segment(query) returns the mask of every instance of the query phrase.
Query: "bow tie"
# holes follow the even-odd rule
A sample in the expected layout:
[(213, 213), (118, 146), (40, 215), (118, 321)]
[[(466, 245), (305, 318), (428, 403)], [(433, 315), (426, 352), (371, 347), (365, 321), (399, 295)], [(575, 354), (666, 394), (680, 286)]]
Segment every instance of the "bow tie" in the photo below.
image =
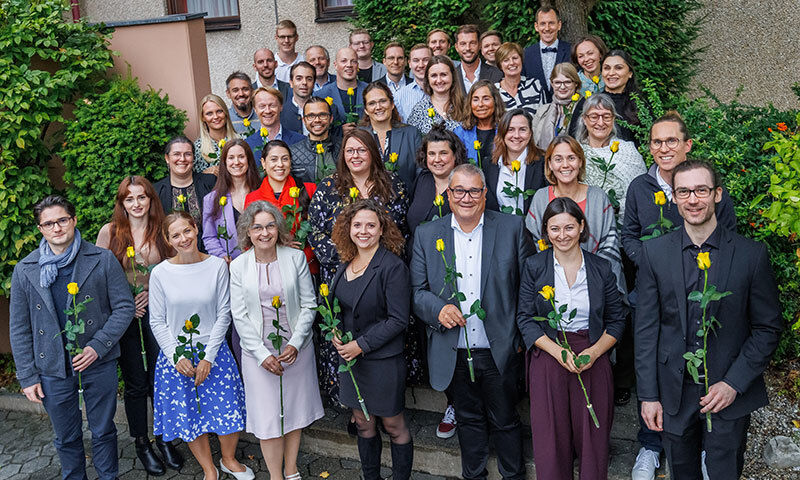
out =
[(544, 47), (546, 48), (542, 48), (541, 51), (543, 53), (557, 53), (557, 48), (555, 47)]

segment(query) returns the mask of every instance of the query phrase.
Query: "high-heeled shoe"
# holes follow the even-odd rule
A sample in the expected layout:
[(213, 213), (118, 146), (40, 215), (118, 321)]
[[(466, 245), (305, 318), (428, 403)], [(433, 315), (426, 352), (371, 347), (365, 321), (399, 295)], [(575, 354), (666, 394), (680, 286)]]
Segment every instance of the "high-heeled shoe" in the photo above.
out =
[(233, 476), (237, 480), (252, 480), (256, 477), (254, 473), (248, 466), (244, 465), (246, 471), (240, 472), (235, 472), (226, 467), (221, 458), (220, 460), (220, 468), (223, 472)]
[(154, 476), (163, 476), (166, 472), (166, 468), (154, 451), (151, 443), (148, 437), (144, 436), (142, 437), (136, 437), (134, 442), (137, 457), (142, 464), (147, 473)]
[(180, 470), (184, 463), (184, 458), (171, 442), (164, 442), (161, 436), (156, 436), (156, 445), (161, 454), (165, 464), (169, 468), (175, 470)]

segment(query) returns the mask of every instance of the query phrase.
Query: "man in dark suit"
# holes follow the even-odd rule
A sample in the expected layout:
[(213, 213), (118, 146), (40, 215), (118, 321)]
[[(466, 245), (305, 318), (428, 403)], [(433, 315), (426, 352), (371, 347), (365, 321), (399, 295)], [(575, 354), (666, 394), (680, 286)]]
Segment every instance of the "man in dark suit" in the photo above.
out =
[[(360, 118), (363, 113), (363, 92), (368, 84), (357, 79), (357, 71), (358, 59), (355, 51), (349, 47), (344, 47), (337, 51), (334, 63), (337, 74), (335, 82), (327, 85), (316, 92), (315, 95), (326, 99), (330, 98), (336, 124), (341, 125), (345, 134), (356, 127), (356, 122), (347, 122), (349, 112)], [(348, 94), (352, 91), (353, 95)]]
[(558, 11), (552, 7), (540, 7), (536, 12), (535, 29), (539, 35), (540, 41), (530, 45), (525, 49), (522, 75), (528, 78), (536, 78), (542, 86), (546, 86), (547, 103), (552, 102), (553, 90), (549, 80), (553, 69), (556, 64), (570, 61), (571, 46), (568, 42), (559, 40), (558, 35), (562, 25)]
[[(750, 413), (768, 403), (763, 374), (778, 343), (782, 321), (777, 287), (765, 246), (730, 231), (717, 224), (715, 209), (722, 196), (719, 177), (710, 164), (697, 160), (686, 160), (674, 168), (672, 179), (673, 197), (684, 223), (683, 228), (643, 243), (639, 265), (637, 288), (639, 292), (635, 323), (635, 349), (638, 395), (642, 403), (641, 414), (649, 429), (661, 432), (671, 473), (676, 480), (701, 479), (701, 451), (706, 450), (705, 465), (715, 478), (732, 479), (741, 476)], [(686, 300), (690, 292), (704, 290), (704, 271), (699, 268), (697, 257), (701, 253), (709, 254), (708, 283), (721, 292), (730, 291), (731, 295), (708, 304), (707, 318), (714, 317), (721, 323), (707, 338), (708, 393), (687, 372), (684, 354), (702, 349), (704, 343), (701, 322), (703, 315), (699, 302)], [(712, 432), (707, 431), (705, 414), (711, 412)], [(699, 369), (702, 383), (704, 370), (701, 364)]]
[(290, 70), (290, 82), (291, 86), (290, 95), (285, 99), (280, 118), (282, 127), (302, 135), (306, 134), (303, 127), (302, 112), (305, 104), (312, 95), (315, 79), (315, 69), (312, 65), (305, 61), (301, 61), (292, 66)]
[(403, 87), (412, 83), (411, 77), (406, 74), (405, 70), (408, 63), (403, 46), (397, 42), (390, 42), (384, 49), (384, 58), (383, 62), (386, 67), (386, 74), (376, 81), (386, 84), (394, 95)]
[(258, 116), (262, 127), (260, 131), (256, 131), (245, 140), (251, 148), (256, 158), (260, 158), (262, 149), (266, 142), (273, 140), (281, 140), (290, 145), (298, 142), (303, 139), (303, 135), (287, 128), (284, 128), (281, 122), (281, 114), (284, 107), (284, 101), (285, 97), (276, 89), (269, 87), (260, 87), (253, 95), (254, 108)]
[(277, 63), (273, 52), (267, 48), (260, 48), (254, 54), (254, 60), (253, 67), (257, 73), (256, 80), (251, 85), (252, 90), (254, 91), (263, 86), (268, 86), (277, 89), (286, 97), (290, 88), (289, 83), (277, 79), (275, 74)]
[[(495, 439), (499, 471), (504, 479), (523, 479), (525, 475), (522, 453), (521, 424), (516, 409), (516, 384), (520, 366), (521, 336), (516, 326), (517, 297), (522, 266), (533, 251), (532, 243), (525, 234), (521, 217), (486, 211), (486, 185), (483, 173), (477, 166), (466, 164), (455, 168), (450, 179), (448, 197), (452, 214), (419, 226), (415, 232), (412, 259), (410, 263), (414, 313), (428, 325), (428, 356), (431, 386), (440, 392), (450, 386), (454, 399), (462, 462), (462, 476), (466, 479), (486, 479), (489, 452), (488, 438), (490, 431)], [(444, 284), (445, 270), (442, 253), (450, 266), (454, 266), (461, 276), (457, 279), (458, 289), (466, 297), (462, 302), (450, 297), (455, 293), (451, 283)], [(471, 304), (479, 298), (486, 314), (484, 322), (469, 313)], [(475, 382), (471, 381), (468, 366), (466, 332), (469, 338), (469, 348), (473, 359)], [(437, 249), (438, 241), (442, 241), (443, 253)]]
[(461, 87), (465, 95), (477, 80), (487, 80), (494, 84), (500, 81), (503, 77), (503, 73), (497, 68), (487, 64), (481, 60), (480, 55), (479, 30), (477, 26), (468, 24), (460, 26), (455, 34), (456, 42), (455, 47), (461, 61), (456, 67), (457, 84)]

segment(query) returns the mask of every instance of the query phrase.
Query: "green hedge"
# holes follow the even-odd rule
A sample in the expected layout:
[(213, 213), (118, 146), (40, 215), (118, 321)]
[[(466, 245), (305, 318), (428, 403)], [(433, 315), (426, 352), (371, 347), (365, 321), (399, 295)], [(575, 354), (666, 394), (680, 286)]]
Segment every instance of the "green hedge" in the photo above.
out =
[(66, 128), (64, 149), (61, 153), (66, 169), (64, 179), (69, 184), (67, 194), (79, 213), (79, 227), (87, 239), (93, 241), (103, 224), (110, 221), (117, 188), (123, 177), (131, 175), (141, 175), (151, 179), (160, 179), (168, 173), (163, 154), (163, 145), (172, 137), (183, 132), (186, 120), (186, 114), (168, 103), (168, 98), (151, 89), (141, 91), (135, 78), (113, 80), (108, 90), (100, 94), (88, 96), (74, 111), (75, 120)]

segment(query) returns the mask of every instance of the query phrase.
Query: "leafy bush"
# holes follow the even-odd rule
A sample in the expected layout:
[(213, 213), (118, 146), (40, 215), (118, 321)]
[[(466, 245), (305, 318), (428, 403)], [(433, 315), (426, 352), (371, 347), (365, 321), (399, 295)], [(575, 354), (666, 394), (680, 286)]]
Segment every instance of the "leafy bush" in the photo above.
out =
[(168, 103), (168, 98), (151, 89), (142, 92), (134, 78), (113, 80), (108, 91), (87, 97), (74, 111), (75, 121), (70, 123), (65, 133), (65, 145), (61, 153), (66, 169), (65, 180), (69, 185), (67, 193), (79, 213), (80, 228), (87, 239), (93, 240), (104, 223), (110, 220), (118, 185), (125, 176), (141, 175), (151, 179), (160, 179), (168, 173), (163, 154), (163, 145), (172, 137), (183, 132), (186, 120), (186, 114)]
[(47, 163), (58, 146), (45, 144), (45, 134), (52, 122), (63, 122), (62, 110), (65, 103), (70, 103), (77, 95), (94, 87), (112, 64), (112, 54), (108, 47), (108, 36), (101, 34), (99, 26), (63, 21), (68, 11), (66, 2), (55, 0), (0, 0), (0, 208), (4, 212), (0, 224), (0, 295), (8, 295), (12, 270), (17, 261), (36, 247), (37, 235), (31, 212), (31, 205), (53, 191), (47, 176)]

